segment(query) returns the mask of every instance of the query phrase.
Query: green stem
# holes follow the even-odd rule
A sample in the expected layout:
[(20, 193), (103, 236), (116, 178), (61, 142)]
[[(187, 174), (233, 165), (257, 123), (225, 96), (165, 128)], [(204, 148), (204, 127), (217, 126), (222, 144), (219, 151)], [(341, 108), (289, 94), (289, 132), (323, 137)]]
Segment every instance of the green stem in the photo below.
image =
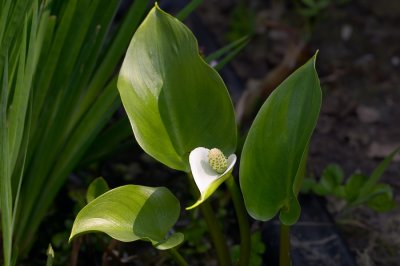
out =
[(178, 265), (183, 266), (188, 266), (188, 264), (184, 258), (182, 256), (175, 248), (172, 248), (168, 250), (171, 256), (178, 264)]
[(240, 234), (240, 252), (239, 265), (245, 266), (249, 264), (250, 260), (251, 244), (251, 237), (248, 218), (243, 199), (243, 197), (237, 185), (233, 176), (229, 177), (226, 182), (226, 183), (232, 197), (233, 202), (238, 222), (239, 226)]
[(291, 264), (290, 251), (290, 227), (286, 225), (282, 224), (280, 226), (280, 251), (279, 262), (279, 266), (290, 266)]
[(213, 242), (216, 250), (219, 265), (224, 266), (228, 266), (232, 265), (231, 263), (229, 250), (226, 241), (224, 241), (225, 237), (222, 233), (220, 226), (212, 208), (207, 200), (200, 205), (200, 209), (206, 222), (208, 228)]
[[(228, 266), (232, 265), (230, 257), (230, 253), (226, 241), (224, 241), (225, 237), (222, 233), (219, 223), (211, 206), (208, 200), (204, 202), (199, 206), (209, 231), (212, 241), (214, 245), (217, 256), (218, 262), (220, 266)], [(194, 197), (196, 198), (198, 197), (197, 188), (190, 173), (189, 174), (189, 181), (191, 185), (191, 190)]]

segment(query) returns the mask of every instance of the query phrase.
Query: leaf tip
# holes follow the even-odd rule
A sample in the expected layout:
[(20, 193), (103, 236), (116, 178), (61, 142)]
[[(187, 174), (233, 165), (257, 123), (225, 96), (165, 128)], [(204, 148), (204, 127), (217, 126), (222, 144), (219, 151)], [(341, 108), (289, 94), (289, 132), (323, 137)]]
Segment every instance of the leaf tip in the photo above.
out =
[(72, 241), (75, 236), (72, 231), (71, 233), (68, 240), (68, 244), (71, 244)]
[(319, 53), (319, 49), (318, 48), (312, 58), (313, 62), (313, 65), (315, 69), (316, 67), (316, 61)]

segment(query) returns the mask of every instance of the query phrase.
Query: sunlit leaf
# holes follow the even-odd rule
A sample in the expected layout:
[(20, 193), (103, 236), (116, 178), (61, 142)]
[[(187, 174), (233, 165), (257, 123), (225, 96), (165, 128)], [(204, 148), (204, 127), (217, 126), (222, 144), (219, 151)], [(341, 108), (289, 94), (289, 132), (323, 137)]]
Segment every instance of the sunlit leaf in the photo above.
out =
[(244, 145), (241, 158), (240, 175), (240, 182), (247, 210), (252, 217), (258, 220), (268, 220), (272, 218), (280, 211), (280, 221), (287, 225), (295, 223), (300, 214), (300, 207), (297, 197), (297, 190), (300, 186), (296, 178), (301, 178), (299, 173), (303, 155), (306, 156), (306, 148), (316, 124), (321, 104), (321, 91), (317, 74), (315, 68), (315, 55), (314, 57), (288, 77), (269, 97), (263, 105), (251, 127)]
[(189, 171), (189, 154), (195, 147), (219, 148), (226, 154), (232, 154), (236, 146), (236, 127), (233, 108), (228, 92), (222, 80), (216, 71), (206, 64), (199, 54), (197, 42), (190, 30), (178, 20), (167, 14), (155, 6), (138, 29), (132, 40), (120, 72), (118, 86), (122, 101), (131, 123), (136, 139), (141, 147), (150, 155), (170, 167), (178, 170)]
[(166, 234), (175, 223), (179, 217), (180, 207), (179, 202), (169, 190), (163, 187), (154, 188), (134, 185), (126, 185), (109, 191), (96, 198), (83, 208), (78, 214), (74, 222), (70, 237), (70, 241), (74, 236), (95, 231), (105, 233), (117, 240), (128, 242), (141, 239), (151, 241), (155, 246), (159, 244), (168, 248), (174, 247), (182, 242), (183, 238), (178, 235), (172, 235), (173, 239), (168, 242)]

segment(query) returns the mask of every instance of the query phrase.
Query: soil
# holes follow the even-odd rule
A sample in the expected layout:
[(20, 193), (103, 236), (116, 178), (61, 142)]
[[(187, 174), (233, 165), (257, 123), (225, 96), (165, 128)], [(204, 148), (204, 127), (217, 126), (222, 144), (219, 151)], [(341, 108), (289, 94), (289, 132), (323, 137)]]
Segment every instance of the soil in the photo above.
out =
[[(304, 42), (305, 51), (311, 54), (319, 50), (317, 66), (324, 95), (319, 121), (311, 142), (309, 164), (309, 174), (319, 177), (326, 166), (331, 163), (338, 163), (343, 169), (347, 176), (357, 171), (369, 175), (384, 157), (400, 145), (400, 48), (400, 2), (395, 0), (369, 1), (365, 0), (341, 1), (332, 1), (314, 16), (309, 18), (299, 12), (299, 7), (292, 1), (250, 1), (239, 9), (237, 1), (219, 0), (205, 2), (200, 8), (198, 14), (221, 43), (226, 43), (230, 36), (255, 32), (250, 43), (232, 63), (234, 69), (243, 81), (245, 90), (249, 90), (266, 80), (271, 80), (266, 77), (281, 67), (283, 59), (292, 53), (293, 47)], [(357, 208), (346, 222), (337, 220), (349, 246), (359, 265), (397, 265), (400, 260), (400, 208), (386, 213), (377, 213), (365, 208)], [(400, 156), (397, 156), (385, 172), (381, 181), (392, 186), (397, 203), (400, 203)], [(254, 25), (252, 29), (246, 31), (235, 26), (233, 19), (237, 13), (247, 14), (247, 20)], [(344, 203), (329, 197), (327, 207), (337, 219), (337, 211)], [(291, 58), (294, 62), (302, 60)]]

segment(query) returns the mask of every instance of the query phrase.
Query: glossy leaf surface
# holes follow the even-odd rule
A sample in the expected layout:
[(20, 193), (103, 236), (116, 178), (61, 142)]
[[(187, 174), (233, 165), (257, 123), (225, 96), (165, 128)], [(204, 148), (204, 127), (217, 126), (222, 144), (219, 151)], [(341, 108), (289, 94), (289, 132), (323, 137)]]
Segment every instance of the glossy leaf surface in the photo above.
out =
[(179, 217), (180, 207), (179, 202), (169, 190), (163, 187), (154, 188), (142, 186), (131, 185), (127, 185), (116, 188), (105, 193), (94, 199), (79, 212), (74, 222), (71, 234), (70, 239), (78, 235), (95, 231), (105, 233), (117, 240), (127, 242), (134, 241), (140, 239), (151, 241), (154, 245), (166, 243), (173, 243), (166, 246), (169, 248), (180, 244), (183, 240), (183, 235), (173, 236), (172, 240), (166, 239), (166, 234), (175, 223)]
[(321, 103), (321, 91), (317, 74), (315, 68), (315, 55), (314, 57), (288, 77), (269, 97), (263, 105), (253, 123), (251, 127), (244, 145), (241, 158), (240, 173), (240, 182), (247, 210), (253, 218), (264, 221), (273, 218), (279, 211), (281, 223), (288, 225), (295, 223), (300, 214), (300, 207), (297, 197), (298, 180), (301, 176), (298, 172), (308, 143), (317, 121)]
[(140, 146), (151, 156), (168, 166), (177, 170), (190, 171), (188, 158), (190, 151), (197, 147), (218, 148), (226, 154), (232, 154), (236, 146), (236, 127), (232, 103), (227, 90), (222, 80), (216, 71), (206, 64), (199, 54), (197, 42), (190, 30), (179, 21), (155, 6), (151, 11), (138, 29), (131, 42), (119, 75), (118, 86), (122, 101), (131, 123), (136, 138)]

